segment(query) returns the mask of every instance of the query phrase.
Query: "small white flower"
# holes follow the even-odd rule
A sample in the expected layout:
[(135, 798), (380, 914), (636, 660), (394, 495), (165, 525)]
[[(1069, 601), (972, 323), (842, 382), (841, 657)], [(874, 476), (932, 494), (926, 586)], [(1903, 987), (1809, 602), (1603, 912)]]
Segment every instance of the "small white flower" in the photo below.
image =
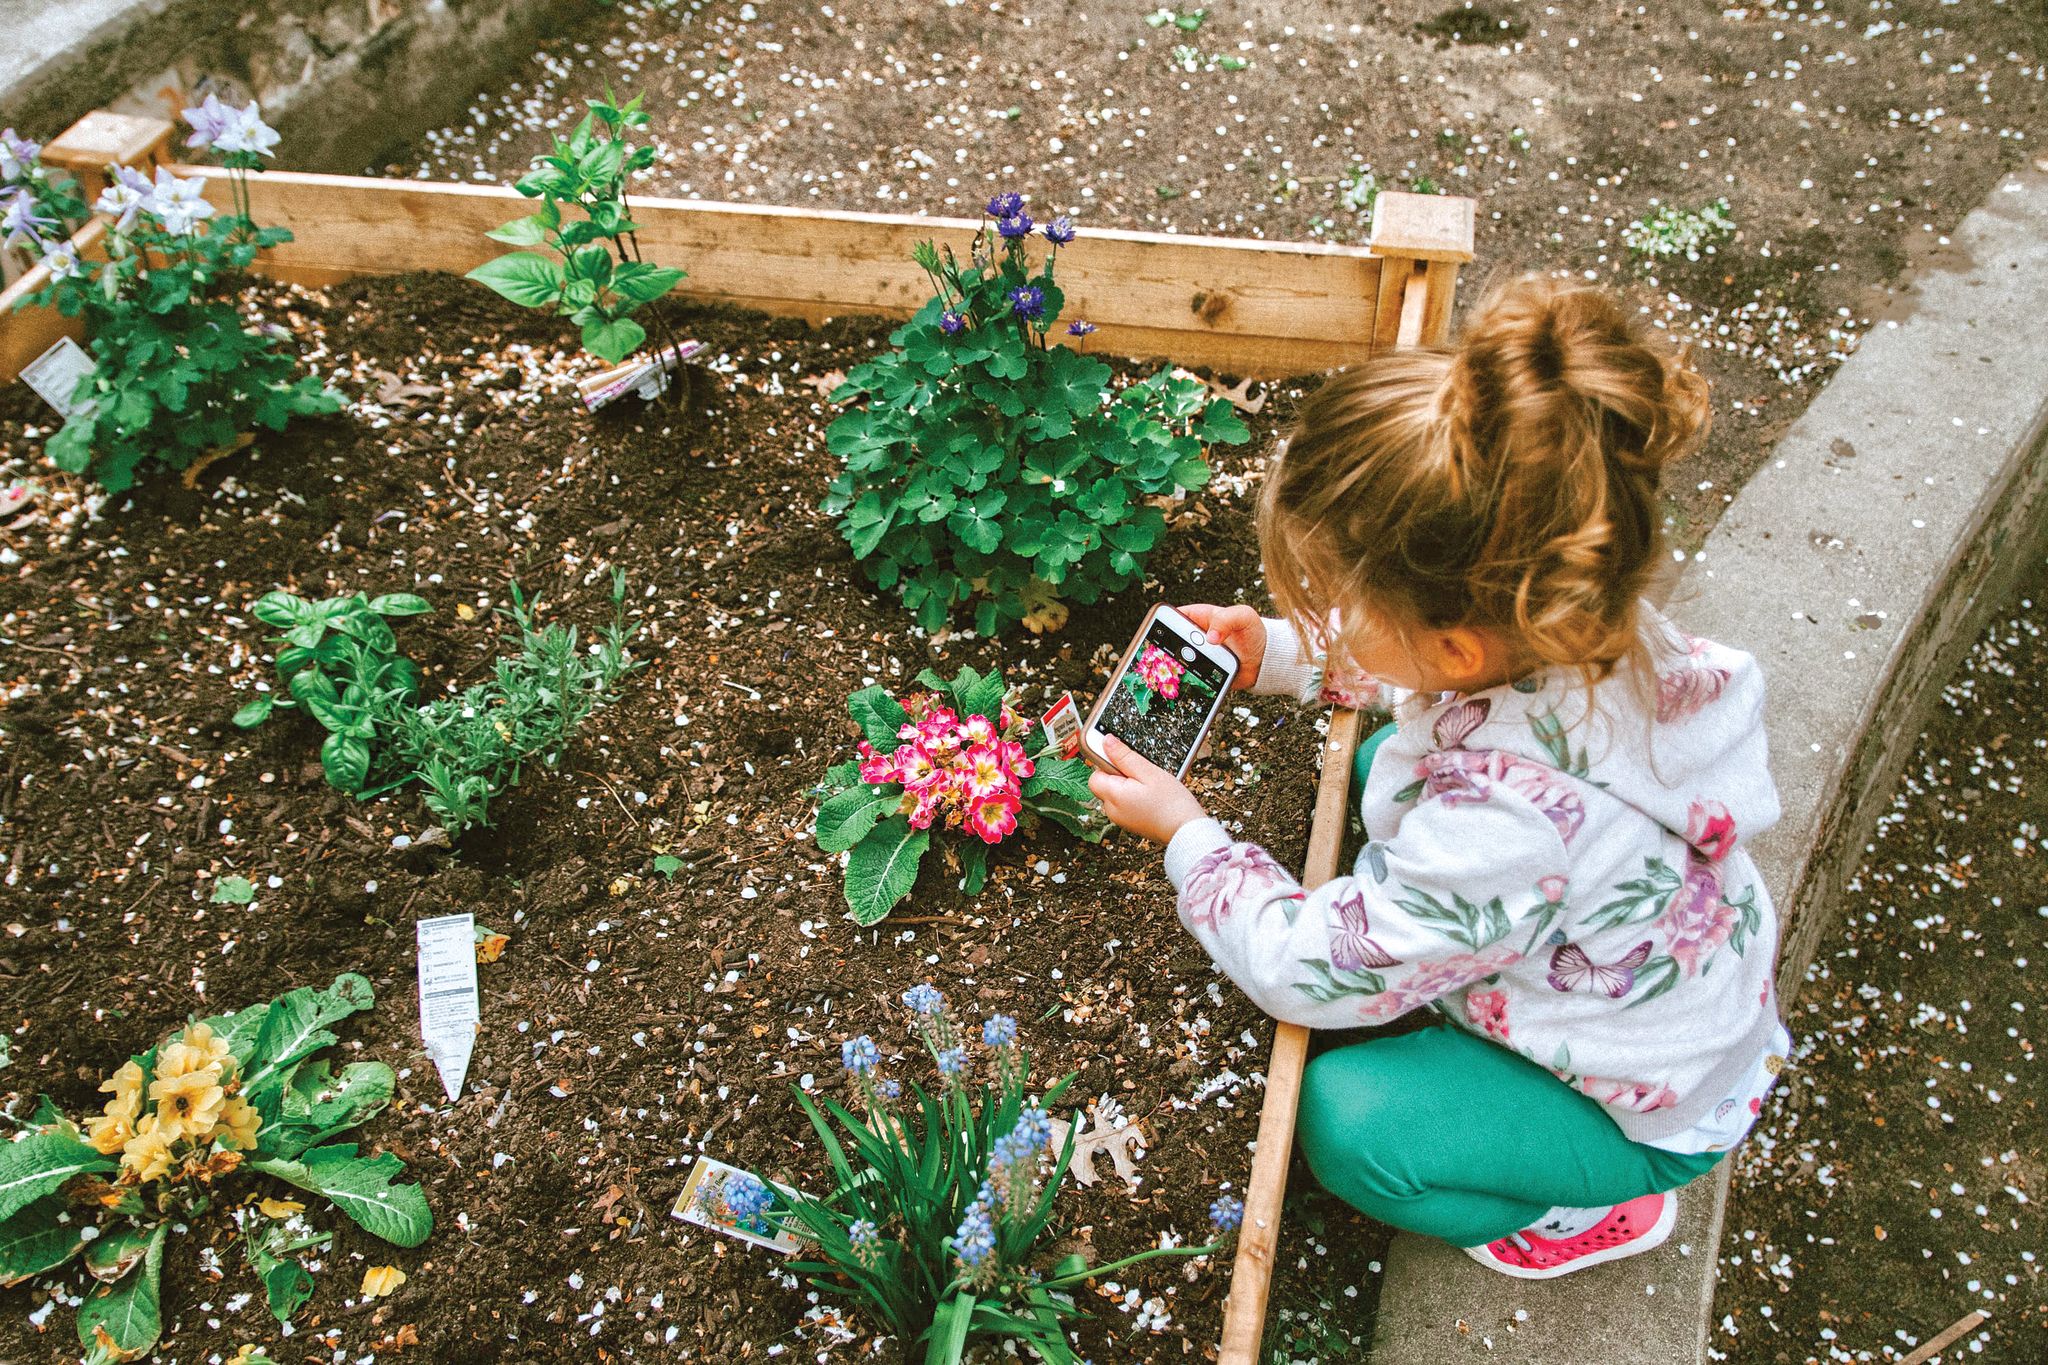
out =
[(280, 135), (261, 119), (259, 103), (253, 101), (244, 109), (230, 111), (222, 131), (213, 141), (214, 150), (225, 153), (248, 153), (268, 157), (280, 140)]
[(160, 219), (166, 231), (174, 235), (184, 235), (192, 231), (198, 222), (212, 216), (215, 208), (203, 198), (205, 183), (201, 178), (180, 179), (165, 168), (158, 166), (150, 200), (144, 207)]
[(71, 278), (81, 273), (81, 265), (76, 248), (68, 241), (54, 247), (43, 260), (52, 278), (59, 279)]

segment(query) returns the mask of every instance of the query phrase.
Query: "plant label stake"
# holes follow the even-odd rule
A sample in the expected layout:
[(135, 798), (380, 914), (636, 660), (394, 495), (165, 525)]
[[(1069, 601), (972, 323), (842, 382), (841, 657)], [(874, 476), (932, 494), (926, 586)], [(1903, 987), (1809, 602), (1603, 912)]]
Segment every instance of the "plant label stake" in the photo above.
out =
[(421, 1036), (440, 1076), (449, 1101), (459, 1098), (471, 1056), (480, 1012), (477, 984), (474, 919), (470, 913), (423, 919), (416, 923)]
[(1041, 727), (1049, 747), (1065, 759), (1079, 758), (1081, 751), (1081, 724), (1080, 715), (1071, 691), (1064, 691), (1060, 698), (1041, 720)]
[(578, 388), (587, 411), (594, 412), (629, 392), (636, 392), (645, 400), (655, 399), (670, 381), (670, 374), (682, 361), (693, 357), (703, 349), (703, 343), (689, 340), (663, 350), (656, 358), (634, 361), (578, 380)]
[(73, 397), (81, 380), (95, 371), (95, 362), (75, 340), (67, 336), (61, 338), (22, 369), (20, 377), (61, 416), (68, 420), (74, 413)]

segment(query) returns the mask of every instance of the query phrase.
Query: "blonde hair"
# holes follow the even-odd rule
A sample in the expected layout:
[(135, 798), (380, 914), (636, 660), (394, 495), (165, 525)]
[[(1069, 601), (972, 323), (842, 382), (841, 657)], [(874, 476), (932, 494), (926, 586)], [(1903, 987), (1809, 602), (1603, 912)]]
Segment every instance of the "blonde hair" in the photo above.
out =
[(1406, 628), (1485, 627), (1509, 642), (1516, 670), (1576, 669), (1589, 687), (1624, 667), (1650, 660), (1638, 605), (1661, 566), (1659, 471), (1702, 438), (1709, 421), (1706, 382), (1679, 357), (1654, 346), (1614, 299), (1598, 289), (1527, 275), (1499, 287), (1474, 310), (1455, 346), (1385, 352), (1328, 381), (1305, 400), (1266, 480), (1258, 517), (1268, 586), (1282, 612), (1336, 663), (1367, 623)]

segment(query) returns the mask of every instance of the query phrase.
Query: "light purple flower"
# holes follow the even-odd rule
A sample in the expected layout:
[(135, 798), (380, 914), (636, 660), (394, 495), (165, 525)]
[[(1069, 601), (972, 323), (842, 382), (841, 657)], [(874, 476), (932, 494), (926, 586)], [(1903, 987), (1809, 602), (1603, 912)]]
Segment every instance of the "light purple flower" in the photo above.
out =
[(1220, 1234), (1237, 1230), (1243, 1222), (1244, 1207), (1242, 1201), (1235, 1196), (1223, 1195), (1214, 1201), (1209, 1209), (1212, 1224)]
[(200, 178), (181, 179), (159, 165), (149, 201), (143, 208), (155, 215), (168, 233), (181, 236), (191, 232), (198, 222), (212, 216), (215, 210), (203, 197), (205, 182)]
[(1024, 202), (1022, 195), (1013, 192), (1005, 192), (992, 197), (984, 207), (989, 216), (999, 219), (1005, 219), (1017, 216), (1022, 210)]
[(1058, 215), (1042, 228), (1044, 237), (1056, 246), (1069, 244), (1075, 239), (1076, 231), (1071, 219), (1065, 215)]
[(1025, 286), (1011, 289), (1008, 294), (1015, 315), (1028, 321), (1035, 321), (1043, 315), (1044, 309), (1043, 293), (1038, 286)]
[[(123, 180), (115, 179), (96, 199), (93, 206), (95, 211), (114, 220), (113, 230), (124, 234), (131, 230), (139, 213), (144, 209), (149, 200), (147, 180), (143, 181), (144, 189), (139, 189)], [(120, 167), (115, 169), (117, 175), (128, 168)]]
[(69, 241), (56, 244), (42, 260), (53, 279), (71, 278), (81, 273), (82, 267), (76, 248)]
[(1029, 236), (1035, 224), (1029, 215), (1020, 212), (1013, 217), (1003, 219), (997, 223), (997, 231), (1004, 239), (1015, 242)]
[(1097, 330), (1096, 324), (1085, 321), (1076, 321), (1069, 324), (1067, 331), (1069, 335), (1076, 337), (1084, 337), (1091, 334)]
[(955, 311), (948, 310), (943, 312), (938, 323), (941, 333), (949, 336), (957, 334), (965, 328), (966, 320), (962, 315)]
[(0, 131), (0, 182), (11, 184), (27, 177), (33, 169), (42, 146), (31, 140), (17, 136), (13, 128), (9, 127)]
[(194, 129), (186, 143), (188, 147), (199, 148), (211, 146), (226, 132), (235, 113), (214, 94), (208, 93), (200, 105), (183, 109), (180, 116)]
[(13, 196), (0, 214), (0, 230), (5, 232), (4, 243), (9, 248), (33, 247), (39, 254), (44, 246), (44, 231), (58, 226), (53, 219), (46, 218), (37, 213), (37, 201), (32, 195), (21, 193)]
[(1489, 800), (1496, 783), (1521, 796), (1548, 818), (1561, 839), (1569, 843), (1584, 824), (1586, 813), (1583, 801), (1568, 778), (1549, 767), (1502, 750), (1472, 750), (1457, 748), (1426, 755), (1416, 766), (1417, 776), (1424, 779), (1424, 798), (1441, 798), (1446, 805), (1476, 804)]
[(231, 111), (226, 125), (215, 139), (213, 145), (215, 150), (223, 153), (270, 157), (281, 136), (261, 119), (259, 103), (252, 101), (245, 109)]

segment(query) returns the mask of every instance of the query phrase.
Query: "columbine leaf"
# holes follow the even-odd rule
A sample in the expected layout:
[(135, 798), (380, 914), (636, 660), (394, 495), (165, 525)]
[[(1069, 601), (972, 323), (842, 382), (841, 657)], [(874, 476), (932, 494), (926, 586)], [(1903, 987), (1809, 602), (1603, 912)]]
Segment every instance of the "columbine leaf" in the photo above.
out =
[(0, 1225), (0, 1288), (6, 1288), (66, 1263), (86, 1245), (81, 1234), (86, 1225), (73, 1216), (67, 1221), (68, 1201), (61, 1195), (49, 1194), (22, 1208)]
[(117, 1170), (118, 1164), (75, 1135), (60, 1128), (34, 1133), (21, 1140), (0, 1145), (0, 1220), (9, 1219), (18, 1211), (55, 1191), (75, 1176)]
[(391, 1180), (403, 1172), (404, 1164), (388, 1152), (371, 1158), (359, 1157), (355, 1144), (337, 1144), (313, 1148), (295, 1160), (256, 1157), (247, 1165), (326, 1198), (365, 1231), (404, 1248), (418, 1245), (431, 1233), (433, 1220), (422, 1190), (416, 1185), (394, 1185)]
[(845, 896), (857, 924), (870, 925), (884, 918), (895, 904), (908, 895), (916, 879), (919, 864), (929, 844), (929, 830), (912, 830), (905, 815), (897, 814), (879, 823), (850, 853), (844, 883)]
[(154, 1347), (162, 1332), (160, 1293), (163, 1246), (171, 1225), (167, 1222), (157, 1224), (151, 1234), (138, 1271), (115, 1284), (99, 1286), (79, 1307), (76, 1322), (79, 1339), (94, 1359), (120, 1361), (138, 1357)]

